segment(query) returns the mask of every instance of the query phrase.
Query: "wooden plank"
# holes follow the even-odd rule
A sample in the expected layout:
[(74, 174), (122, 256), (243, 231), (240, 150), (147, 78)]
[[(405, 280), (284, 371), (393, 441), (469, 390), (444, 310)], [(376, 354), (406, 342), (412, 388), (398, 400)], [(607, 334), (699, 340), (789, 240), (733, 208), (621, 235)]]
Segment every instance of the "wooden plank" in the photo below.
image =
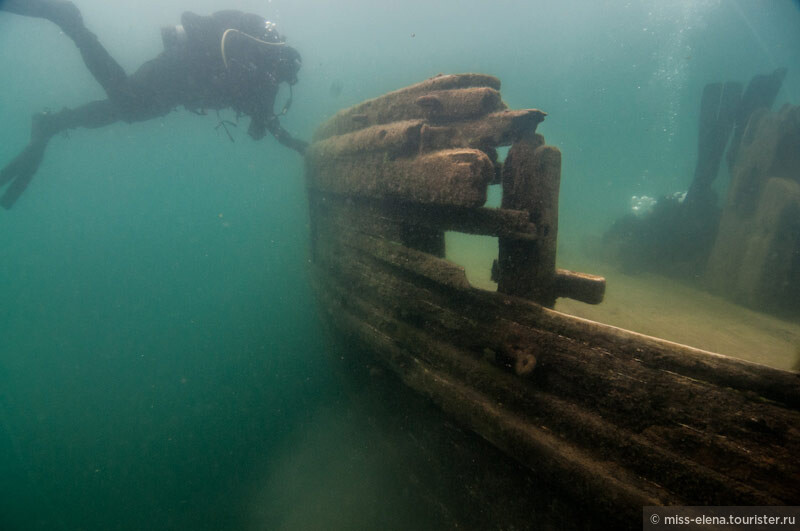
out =
[(511, 310), (516, 303), (508, 298), (503, 304), (497, 304), (497, 308), (506, 308), (518, 314), (523, 321), (591, 346), (595, 349), (601, 349), (613, 352), (616, 357), (634, 359), (647, 366), (693, 378), (723, 388), (731, 388), (753, 397), (757, 401), (765, 400), (782, 404), (795, 410), (800, 409), (800, 374), (769, 367), (653, 337), (627, 330), (568, 315), (544, 307), (538, 312), (517, 313), (524, 312), (522, 308)]
[(565, 297), (591, 304), (598, 304), (602, 302), (604, 297), (606, 284), (605, 278), (599, 276), (575, 272), (562, 269), (557, 269), (555, 279), (555, 292), (557, 297)]
[(503, 183), (503, 208), (529, 210), (530, 220), (536, 225), (539, 237), (533, 242), (510, 241), (503, 239), (499, 240), (498, 277), (498, 291), (531, 299), (549, 307), (555, 305), (555, 264), (557, 244), (558, 194), (560, 183), (561, 153), (556, 147), (543, 145), (543, 138), (539, 135), (521, 140), (513, 145), (504, 164)]
[[(459, 299), (455, 302), (465, 311), (481, 316), (481, 320), (489, 323), (498, 318), (510, 319), (532, 327), (543, 329), (577, 342), (613, 352), (616, 358), (633, 360), (646, 366), (670, 371), (719, 386), (733, 388), (753, 396), (782, 403), (794, 408), (800, 408), (800, 375), (755, 364), (609, 326), (548, 310), (524, 300), (495, 293), (470, 290), (470, 302)], [(552, 340), (543, 338), (544, 344), (550, 344)]]
[(400, 156), (412, 156), (419, 152), (421, 129), (425, 123), (421, 120), (406, 120), (382, 125), (371, 126), (351, 133), (330, 137), (310, 145), (306, 154), (311, 158), (319, 160), (327, 160), (349, 156), (380, 151), (386, 153), (392, 158)]
[[(383, 273), (368, 265), (358, 266), (358, 260), (350, 256), (335, 259), (348, 262), (339, 269), (342, 274), (354, 275), (358, 267), (373, 280), (366, 281), (360, 276), (350, 276), (348, 281), (363, 297), (376, 292), (376, 302), (384, 301), (387, 306), (397, 305), (401, 314), (413, 315), (433, 331), (444, 309), (472, 317), (459, 326), (457, 317), (446, 317), (442, 330), (454, 343), (475, 349), (482, 340), (488, 348), (499, 348), (499, 352), (513, 357), (513, 349), (494, 342), (501, 341), (508, 345), (519, 344), (535, 346), (548, 372), (547, 381), (539, 379), (537, 385), (551, 388), (562, 396), (601, 410), (605, 416), (632, 426), (650, 425), (654, 420), (700, 426), (704, 422), (734, 425), (741, 424), (743, 415), (752, 415), (756, 418), (773, 418), (763, 421), (772, 426), (789, 425), (778, 409), (765, 408), (757, 401), (751, 402), (743, 395), (726, 393), (725, 389), (676, 374), (665, 373), (658, 367), (648, 366), (638, 358), (619, 358), (610, 352), (586, 347), (555, 334), (523, 325), (509, 328), (508, 322), (515, 322), (513, 315), (498, 317), (491, 309), (485, 312), (478, 289), (462, 293), (438, 294), (432, 288), (422, 291), (407, 282), (384, 278)], [(717, 403), (726, 413), (715, 412), (715, 417), (708, 419), (705, 403)], [(687, 404), (686, 396), (707, 397)], [(629, 396), (631, 401), (620, 404), (615, 397)], [(428, 309), (439, 308), (430, 314), (423, 303), (433, 305)], [(642, 351), (634, 354), (647, 358), (648, 352)], [(411, 304), (415, 296), (421, 302)], [(675, 393), (679, 388), (685, 391)]]
[(332, 160), (310, 156), (306, 158), (309, 186), (313, 189), (358, 197), (368, 197), (378, 199), (393, 199), (419, 203), (471, 207), (478, 207), (485, 203), (488, 184), (494, 176), (494, 168), (487, 155), (481, 151), (470, 149), (455, 149), (434, 152), (412, 159), (389, 160), (384, 154), (367, 154), (357, 157)]
[[(409, 248), (399, 243), (357, 233), (343, 233), (337, 230), (338, 236), (329, 235), (331, 239), (338, 238), (338, 244), (353, 248), (365, 253), (382, 262), (404, 270), (417, 276), (431, 280), (444, 286), (460, 290), (468, 289), (469, 285), (463, 267), (443, 259), (434, 257), (424, 252)], [(334, 256), (330, 254), (323, 260), (333, 260)]]
[(446, 231), (453, 231), (471, 234), (492, 236), (515, 240), (531, 241), (537, 238), (536, 226), (529, 221), (529, 214), (525, 211), (489, 208), (478, 208), (472, 209), (452, 207), (453, 208), (431, 207), (422, 205), (389, 204), (382, 210), (387, 217), (409, 224), (421, 225)]
[[(394, 265), (414, 274), (418, 274), (414, 269), (387, 262), (375, 264), (357, 254), (326, 255), (321, 262), (345, 284), (358, 285), (361, 297), (381, 306), (384, 311), (412, 323), (424, 323), (425, 329), (429, 332), (452, 337), (453, 345), (464, 348), (474, 357), (491, 359), (493, 363), (517, 374), (530, 374), (536, 366), (536, 345), (531, 341), (537, 334), (510, 321), (498, 321), (490, 326), (479, 321), (465, 317), (445, 301), (435, 302), (429, 298), (431, 289), (437, 289), (432, 284), (430, 288), (418, 287), (399, 277), (393, 275), (386, 265)], [(440, 284), (439, 289), (446, 286), (461, 291), (468, 289), (468, 285), (447, 285), (427, 274), (428, 279)]]
[(436, 91), (476, 87), (488, 87), (496, 90), (500, 90), (500, 82), (496, 77), (479, 74), (461, 74), (457, 75), (441, 75), (364, 102), (339, 112), (315, 130), (313, 138), (314, 142), (336, 135), (347, 133), (370, 126), (401, 120), (424, 118), (423, 108), (416, 104), (416, 99), (425, 94)]
[[(387, 222), (396, 226), (408, 225), (425, 227), (439, 231), (450, 231), (522, 240), (534, 240), (537, 236), (536, 226), (529, 221), (528, 211), (509, 210), (498, 208), (472, 208), (424, 205), (393, 201), (374, 201), (367, 199), (357, 199), (326, 193), (315, 193), (316, 200), (311, 206), (312, 210), (318, 206), (333, 216), (332, 209), (340, 211), (339, 216), (346, 216), (341, 224), (351, 223), (353, 227), (365, 227), (364, 233), (372, 231), (372, 226), (384, 226)], [(385, 232), (375, 234), (397, 241), (402, 241), (399, 228), (394, 237)]]
[(526, 109), (524, 110), (507, 110), (489, 114), (478, 120), (470, 120), (444, 125), (433, 125), (425, 124), (422, 129), (421, 151), (428, 151), (460, 147), (469, 147), (479, 149), (495, 148), (501, 146), (507, 146), (523, 138), (534, 134), (539, 123), (544, 120), (546, 113), (536, 109)]
[(413, 102), (421, 108), (422, 116), (428, 121), (435, 123), (444, 123), (468, 119), (475, 119), (505, 108), (498, 91), (488, 87), (472, 87), (468, 88), (438, 91), (420, 96)]
[[(600, 463), (550, 432), (537, 426), (526, 424), (513, 414), (506, 412), (492, 399), (470, 390), (445, 374), (435, 369), (411, 353), (394, 345), (392, 338), (383, 332), (380, 323), (384, 318), (377, 314), (368, 322), (364, 322), (334, 296), (327, 298), (325, 290), (318, 291), (326, 299), (329, 317), (342, 331), (361, 342), (373, 351), (412, 388), (428, 396), (463, 423), (475, 429), (494, 444), (547, 476), (565, 475), (577, 480), (570, 483), (588, 498), (590, 492), (604, 492), (612, 498), (629, 500), (638, 509), (646, 499), (649, 505), (656, 500), (670, 500), (669, 495), (659, 496), (653, 494), (659, 487), (629, 476), (609, 462)], [(413, 351), (438, 349), (420, 337), (419, 347)], [(391, 320), (386, 320), (384, 326), (392, 326)], [(620, 481), (620, 476), (625, 477), (631, 481)]]
[[(360, 329), (373, 337), (386, 337), (386, 343), (371, 346), (379, 359), (391, 352), (389, 363), (402, 377), (409, 364), (420, 363), (443, 379), (490, 398), (492, 404), (503, 404), (491, 414), (475, 418), (457, 417), (515, 457), (525, 462), (525, 451), (518, 446), (508, 447), (504, 438), (498, 441), (491, 435), (498, 424), (503, 424), (511, 414), (527, 426), (540, 426), (548, 433), (561, 433), (562, 447), (569, 455), (577, 450), (576, 443), (589, 451), (587, 457), (596, 452), (602, 461), (624, 463), (625, 467), (663, 486), (671, 486), (679, 499), (704, 499), (710, 502), (725, 500), (757, 500), (761, 503), (775, 503), (782, 499), (753, 489), (740, 481), (666, 450), (644, 436), (629, 433), (625, 428), (609, 424), (605, 416), (598, 416), (531, 388), (526, 391), (518, 389), (524, 380), (491, 372), (485, 362), (440, 341), (437, 334), (431, 335), (394, 319), (379, 305), (373, 306), (359, 297), (343, 296), (350, 291), (322, 271), (321, 276), (325, 281), (321, 290), (333, 289), (337, 294), (329, 299), (343, 305), (331, 312), (337, 316), (351, 312), (353, 318), (345, 333)], [(728, 445), (738, 459), (748, 460), (749, 450), (736, 451), (735, 445)], [(415, 387), (420, 392), (431, 395), (431, 387), (426, 385)], [(451, 407), (463, 406), (463, 396), (452, 402)], [(589, 473), (596, 468), (590, 465), (583, 467), (583, 473)], [(538, 461), (526, 463), (535, 470), (540, 466)], [(770, 471), (761, 468), (761, 477), (770, 477)], [(661, 496), (671, 499), (671, 494), (661, 491)], [(748, 473), (753, 473), (760, 467), (753, 467)], [(781, 492), (773, 486), (773, 492)]]
[[(657, 466), (670, 470), (668, 477), (656, 478), (657, 483), (672, 483), (676, 474), (694, 470), (696, 496), (711, 496), (709, 503), (726, 499), (753, 500), (765, 503), (799, 495), (791, 479), (797, 468), (774, 469), (772, 462), (786, 462), (797, 449), (797, 441), (781, 443), (786, 447), (761, 447), (759, 430), (790, 426), (797, 421), (797, 412), (786, 414), (737, 393), (673, 374), (645, 367), (635, 360), (617, 360), (610, 354), (584, 348), (563, 338), (546, 334), (533, 339), (542, 348), (544, 364), (536, 369), (530, 388), (509, 393), (519, 383), (496, 376), (470, 381), (470, 386), (490, 385), (491, 395), (508, 407), (527, 403), (535, 389), (552, 392), (585, 412), (594, 412), (617, 424), (617, 432), (633, 429), (647, 435), (630, 442), (636, 449), (624, 445), (616, 459), (632, 458), (635, 452), (653, 453), (646, 447), (657, 444), (664, 448), (672, 447), (680, 455), (694, 455), (683, 446), (693, 440), (700, 457), (713, 450), (721, 461), (712, 468), (726, 470), (727, 478), (701, 466), (686, 467), (686, 462), (669, 466), (670, 459), (679, 459), (675, 453), (653, 462), (651, 454), (636, 466), (643, 473), (653, 473)], [(383, 315), (371, 325), (386, 331), (398, 347), (427, 356), (433, 347), (431, 342), (442, 341), (467, 349), (447, 366), (452, 375), (453, 367), (484, 361), (485, 357), (477, 356), (469, 337), (480, 336), (491, 345), (492, 338), (504, 336), (502, 322), (485, 322), (463, 298), (454, 301), (452, 296), (437, 301), (433, 289), (424, 290), (397, 279), (387, 281), (379, 270), (345, 256), (336, 256), (337, 265), (331, 274), (341, 275), (341, 282), (328, 278), (327, 285), (342, 282), (340, 300), (365, 300), (376, 306), (365, 311), (363, 316)], [(785, 493), (775, 498), (755, 491), (740, 481), (757, 472), (762, 477), (771, 478), (765, 492)], [(391, 319), (400, 319), (412, 326), (419, 326), (434, 339), (424, 339)], [(541, 404), (533, 408), (550, 423), (563, 415), (548, 416)], [(458, 373), (477, 377), (479, 370), (465, 367)], [(748, 427), (748, 418), (759, 418), (761, 424)], [(577, 427), (560, 425), (561, 430), (582, 430)], [(717, 404), (718, 408), (709, 412), (708, 403)], [(730, 426), (721, 432), (720, 426)]]

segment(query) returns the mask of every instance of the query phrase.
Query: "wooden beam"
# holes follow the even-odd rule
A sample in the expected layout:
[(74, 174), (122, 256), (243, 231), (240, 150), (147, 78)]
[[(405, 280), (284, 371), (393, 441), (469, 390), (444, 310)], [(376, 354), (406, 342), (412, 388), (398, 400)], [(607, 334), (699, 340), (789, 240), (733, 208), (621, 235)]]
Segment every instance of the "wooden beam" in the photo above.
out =
[[(765, 505), (795, 498), (799, 493), (792, 479), (798, 465), (789, 465), (793, 453), (797, 451), (797, 441), (786, 430), (798, 420), (798, 413), (764, 402), (755, 397), (649, 366), (636, 359), (618, 358), (615, 353), (543, 330), (538, 330), (504, 320), (487, 310), (494, 320), (483, 321), (479, 299), (489, 297), (479, 290), (461, 291), (459, 295), (439, 293), (431, 286), (423, 287), (359, 260), (337, 254), (322, 266), (334, 265), (323, 274), (324, 288), (338, 291), (334, 299), (359, 313), (366, 329), (385, 337), (397, 351), (397, 361), (402, 366), (415, 358), (433, 364), (446, 380), (466, 383), (473, 392), (485, 392), (506, 411), (529, 416), (527, 425), (543, 426), (609, 460), (672, 490), (676, 497), (718, 504), (725, 500), (756, 500)], [(514, 344), (513, 336), (524, 330), (528, 342), (540, 348), (537, 369), (526, 379), (487, 373), (486, 362), (498, 360), (493, 356), (481, 356), (477, 344), (502, 340)], [(781, 447), (763, 447), (759, 441), (764, 429), (779, 438), (788, 437)], [(387, 354), (385, 348), (373, 351), (378, 358)], [(479, 425), (468, 424), (486, 437)], [(774, 462), (781, 462), (786, 468), (774, 468)], [(718, 457), (709, 464), (709, 452)], [(508, 452), (519, 459), (518, 449)], [(705, 405), (716, 404), (711, 411)], [(451, 354), (439, 353), (446, 348)]]
[(485, 203), (488, 183), (492, 180), (494, 173), (493, 165), (487, 155), (481, 151), (470, 149), (455, 149), (429, 153), (413, 159), (389, 160), (385, 154), (366, 154), (362, 156), (331, 160), (310, 156), (306, 158), (309, 186), (314, 189), (344, 195), (379, 199), (392, 199), (419, 203), (471, 207), (479, 207)]
[(421, 129), (425, 123), (421, 120), (406, 120), (380, 125), (372, 126), (350, 133), (330, 137), (310, 145), (306, 153), (309, 158), (320, 160), (327, 160), (376, 152), (382, 152), (393, 158), (398, 157), (415, 155), (419, 152)]
[(416, 102), (419, 97), (430, 92), (476, 87), (488, 87), (496, 90), (500, 90), (500, 82), (496, 77), (479, 74), (462, 74), (458, 75), (441, 75), (367, 101), (339, 112), (319, 127), (313, 135), (314, 142), (336, 135), (347, 133), (370, 126), (397, 121), (424, 117), (423, 110)]
[(549, 307), (553, 306), (556, 298), (555, 283), (555, 264), (557, 244), (558, 210), (558, 196), (560, 181), (561, 153), (556, 147), (543, 145), (544, 139), (539, 135), (521, 140), (513, 145), (504, 164), (503, 183), (503, 208), (526, 210), (530, 212), (530, 221), (536, 225), (539, 237), (533, 242), (510, 241), (501, 238), (499, 242), (498, 274), (498, 291), (531, 299)]
[(599, 276), (575, 272), (562, 269), (557, 269), (555, 279), (555, 288), (556, 296), (569, 298), (590, 304), (598, 304), (602, 302), (604, 297), (606, 284), (605, 278)]
[[(369, 233), (396, 241), (401, 241), (399, 227), (405, 225), (415, 225), (441, 231), (453, 231), (469, 234), (501, 237), (512, 240), (532, 241), (538, 237), (535, 225), (529, 222), (529, 212), (496, 208), (473, 208), (424, 205), (394, 201), (377, 201), (366, 199), (358, 199), (322, 192), (312, 192), (311, 197), (311, 209), (315, 216), (317, 210), (324, 211), (323, 215), (336, 218), (339, 225), (352, 228), (362, 227), (365, 233)], [(387, 227), (395, 227), (390, 231), (381, 229)]]
[(433, 123), (444, 123), (467, 119), (474, 119), (505, 108), (498, 91), (487, 87), (472, 87), (459, 89), (437, 91), (420, 96), (415, 100), (415, 104), (420, 108), (424, 118)]
[(534, 134), (539, 123), (544, 120), (546, 113), (536, 109), (527, 109), (523, 110), (507, 110), (489, 114), (478, 120), (464, 121), (440, 126), (425, 124), (422, 129), (421, 151), (428, 151), (458, 147), (470, 147), (478, 149), (495, 148), (501, 146), (507, 146), (523, 138)]

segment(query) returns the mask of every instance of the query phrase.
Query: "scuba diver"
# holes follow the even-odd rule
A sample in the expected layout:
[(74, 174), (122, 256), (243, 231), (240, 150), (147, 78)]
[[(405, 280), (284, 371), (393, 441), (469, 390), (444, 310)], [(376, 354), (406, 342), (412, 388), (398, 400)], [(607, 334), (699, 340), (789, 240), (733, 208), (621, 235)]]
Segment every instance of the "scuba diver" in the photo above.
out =
[[(76, 44), (86, 66), (105, 91), (107, 98), (72, 109), (34, 114), (32, 121), (30, 142), (20, 154), (0, 171), (0, 187), (9, 185), (0, 199), (0, 205), (9, 210), (24, 191), (38, 168), (49, 140), (58, 133), (77, 127), (98, 128), (118, 121), (139, 122), (166, 115), (179, 106), (202, 115), (208, 110), (233, 109), (237, 114), (250, 116), (248, 134), (255, 140), (261, 139), (267, 130), (282, 144), (303, 154), (308, 143), (292, 137), (280, 124), (279, 115), (285, 114), (291, 103), (291, 87), (296, 83), (301, 61), (299, 53), (288, 45), (272, 23), (257, 15), (229, 10), (203, 17), (187, 11), (181, 15), (181, 25), (162, 29), (165, 50), (129, 76), (85, 26), (80, 11), (72, 2), (64, 0), (0, 0), (0, 11), (47, 19), (58, 25)], [(279, 85), (283, 82), (289, 83), (290, 96), (282, 111), (276, 115), (273, 109)]]

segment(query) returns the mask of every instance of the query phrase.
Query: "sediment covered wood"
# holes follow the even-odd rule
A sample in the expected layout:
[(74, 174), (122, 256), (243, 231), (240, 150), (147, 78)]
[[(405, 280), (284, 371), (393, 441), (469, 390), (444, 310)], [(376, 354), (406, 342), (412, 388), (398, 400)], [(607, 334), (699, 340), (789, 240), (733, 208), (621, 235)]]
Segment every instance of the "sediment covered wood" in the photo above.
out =
[(488, 184), (494, 176), (493, 165), (486, 154), (478, 150), (466, 149), (456, 149), (433, 152), (413, 159), (388, 160), (385, 154), (366, 155), (341, 159), (307, 158), (309, 185), (313, 189), (346, 195), (379, 199), (393, 199), (416, 203), (477, 207), (485, 203)]
[(402, 241), (400, 226), (418, 226), (440, 231), (454, 231), (469, 234), (503, 237), (507, 239), (534, 240), (537, 236), (536, 228), (529, 220), (529, 213), (525, 211), (511, 210), (496, 208), (475, 208), (430, 206), (394, 201), (374, 201), (366, 199), (361, 200), (327, 193), (313, 193), (312, 200), (315, 208), (325, 209), (326, 215), (333, 218), (339, 224), (348, 228), (378, 235), (394, 241)]
[(334, 136), (312, 144), (307, 151), (307, 156), (316, 160), (326, 160), (375, 152), (383, 152), (394, 158), (398, 156), (410, 156), (419, 152), (421, 131), (424, 123), (422, 120), (405, 120), (387, 124), (368, 127), (351, 133)]
[[(524, 416), (528, 425), (542, 426), (599, 453), (600, 459), (619, 461), (651, 481), (675, 490), (663, 498), (715, 504), (786, 501), (800, 497), (792, 480), (798, 465), (787, 467), (798, 442), (762, 446), (763, 440), (776, 437), (757, 433), (761, 430), (787, 428), (798, 419), (797, 412), (788, 414), (752, 401), (745, 395), (733, 396), (738, 404), (734, 407), (726, 391), (702, 382), (651, 369), (632, 359), (623, 367), (611, 362), (608, 351), (587, 357), (581, 346), (565, 338), (541, 336), (535, 343), (548, 347), (527, 385), (512, 374), (502, 376), (483, 363), (496, 361), (493, 357), (479, 356), (471, 349), (450, 352), (451, 346), (464, 345), (468, 324), (458, 325), (458, 311), (447, 318), (442, 306), (435, 311), (426, 310), (426, 304), (438, 304), (419, 290), (414, 296), (406, 283), (394, 287), (395, 292), (373, 292), (368, 286), (386, 286), (382, 279), (364, 284), (365, 289), (355, 299), (347, 288), (359, 267), (343, 257), (337, 275), (344, 274), (341, 281), (322, 273), (325, 287), (341, 286), (339, 300), (357, 310), (367, 329), (390, 334), (400, 365), (404, 356), (417, 356), (442, 372), (443, 378), (468, 383), (470, 390), (484, 390), (505, 409)], [(477, 427), (478, 431), (504, 449), (508, 440), (492, 438), (497, 426)], [(462, 313), (475, 316), (463, 300), (456, 301)], [(426, 336), (414, 326), (414, 322), (426, 322)], [(707, 460), (710, 450), (719, 457), (713, 464)], [(461, 417), (469, 425), (476, 427), (476, 419)], [(372, 275), (375, 268), (369, 267), (358, 275)], [(519, 457), (519, 447), (516, 442), (510, 453)], [(714, 418), (721, 410), (733, 416)], [(444, 328), (430, 327), (441, 318)], [(628, 392), (629, 402), (616, 402)], [(718, 404), (718, 409), (708, 410), (708, 403)], [(543, 392), (555, 393), (562, 398), (548, 397)], [(671, 402), (656, 406), (654, 400)], [(573, 401), (588, 392), (585, 400)], [(581, 466), (588, 471), (594, 470), (585, 463)], [(722, 430), (724, 424), (736, 429)], [(382, 301), (394, 301), (387, 307)], [(451, 404), (454, 409), (461, 397)]]
[(440, 75), (422, 82), (367, 101), (339, 112), (317, 129), (313, 137), (314, 142), (333, 136), (347, 133), (373, 125), (389, 123), (393, 121), (424, 117), (423, 108), (416, 104), (417, 98), (430, 92), (478, 87), (487, 87), (496, 91), (500, 89), (500, 82), (496, 77), (479, 74)]
[(468, 289), (469, 285), (463, 267), (442, 259), (433, 257), (426, 253), (409, 248), (397, 243), (356, 233), (347, 233), (340, 241), (341, 245), (346, 245), (368, 254), (378, 260), (449, 287), (457, 289)]
[(602, 302), (604, 297), (606, 282), (604, 278), (599, 276), (575, 272), (562, 269), (557, 269), (555, 279), (555, 292), (557, 297), (565, 297), (591, 304), (598, 304)]
[(489, 114), (479, 120), (473, 120), (444, 125), (425, 125), (422, 129), (421, 150), (426, 151), (466, 146), (478, 149), (493, 148), (510, 145), (524, 137), (535, 134), (537, 125), (542, 122), (547, 114), (537, 109), (528, 109), (524, 110), (507, 110)]
[[(634, 514), (628, 507), (637, 507), (639, 512), (642, 501), (661, 499), (631, 485), (647, 485), (636, 478), (627, 476), (631, 481), (620, 481), (626, 474), (609, 463), (598, 463), (547, 430), (522, 422), (511, 415), (498, 415), (500, 408), (493, 399), (470, 390), (395, 344), (392, 338), (377, 328), (363, 321), (340, 303), (341, 299), (334, 295), (329, 297), (323, 288), (320, 292), (322, 298), (330, 301), (330, 319), (340, 331), (357, 341), (366, 348), (378, 353), (380, 361), (397, 373), (406, 385), (428, 397), (458, 420), (466, 425), (486, 424), (481, 431), (490, 442), (510, 453), (538, 473), (543, 480), (555, 485), (566, 486), (577, 499), (583, 499), (584, 506), (591, 506), (607, 517), (621, 523)], [(421, 343), (421, 348), (430, 353), (431, 348), (429, 343)], [(616, 502), (613, 510), (609, 506), (612, 499)], [(603, 492), (606, 496), (598, 497), (595, 492)]]
[[(341, 112), (319, 130), (308, 157), (315, 286), (324, 313), (341, 335), (367, 351), (420, 394), (431, 398), (443, 411), (576, 500), (587, 500), (612, 528), (635, 527), (643, 504), (771, 505), (800, 503), (800, 462), (800, 377), (562, 314), (530, 302), (530, 298), (548, 306), (560, 295), (596, 304), (603, 298), (603, 278), (555, 269), (560, 152), (533, 132), (545, 114), (538, 111), (488, 111), (502, 103), (490, 77), (452, 76), (431, 80)], [(470, 288), (462, 268), (441, 258), (445, 230), (494, 235), (500, 237), (501, 293)], [(505, 164), (503, 209), (479, 208), (497, 167), (495, 146), (514, 142)]]
[(420, 107), (424, 118), (431, 123), (444, 123), (467, 119), (474, 119), (505, 108), (498, 91), (487, 87), (473, 87), (468, 88), (438, 91), (420, 96), (415, 100), (415, 104)]
[(468, 209), (455, 207), (449, 208), (435, 208), (418, 205), (408, 205), (394, 204), (386, 207), (383, 211), (387, 216), (407, 224), (419, 225), (446, 231), (455, 231), (469, 234), (493, 236), (517, 240), (533, 240), (537, 238), (536, 226), (529, 221), (529, 213), (524, 211), (489, 208)]
[(530, 214), (530, 221), (537, 226), (538, 238), (533, 242), (510, 241), (500, 238), (498, 263), (499, 267), (498, 291), (528, 298), (547, 306), (553, 306), (556, 298), (555, 281), (555, 265), (557, 242), (558, 208), (558, 194), (560, 182), (561, 154), (557, 148), (543, 145), (543, 139), (539, 135), (516, 142), (510, 150), (504, 167), (502, 204), (504, 208), (527, 210)]

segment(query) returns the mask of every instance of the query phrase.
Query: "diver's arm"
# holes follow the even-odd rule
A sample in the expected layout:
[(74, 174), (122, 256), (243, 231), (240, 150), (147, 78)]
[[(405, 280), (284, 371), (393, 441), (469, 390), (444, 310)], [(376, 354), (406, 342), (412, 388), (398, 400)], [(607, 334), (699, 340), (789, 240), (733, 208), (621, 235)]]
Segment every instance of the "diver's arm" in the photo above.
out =
[(303, 156), (308, 145), (308, 143), (302, 140), (292, 137), (290, 133), (281, 126), (277, 116), (273, 116), (267, 120), (266, 127), (270, 132), (281, 144), (294, 150)]

